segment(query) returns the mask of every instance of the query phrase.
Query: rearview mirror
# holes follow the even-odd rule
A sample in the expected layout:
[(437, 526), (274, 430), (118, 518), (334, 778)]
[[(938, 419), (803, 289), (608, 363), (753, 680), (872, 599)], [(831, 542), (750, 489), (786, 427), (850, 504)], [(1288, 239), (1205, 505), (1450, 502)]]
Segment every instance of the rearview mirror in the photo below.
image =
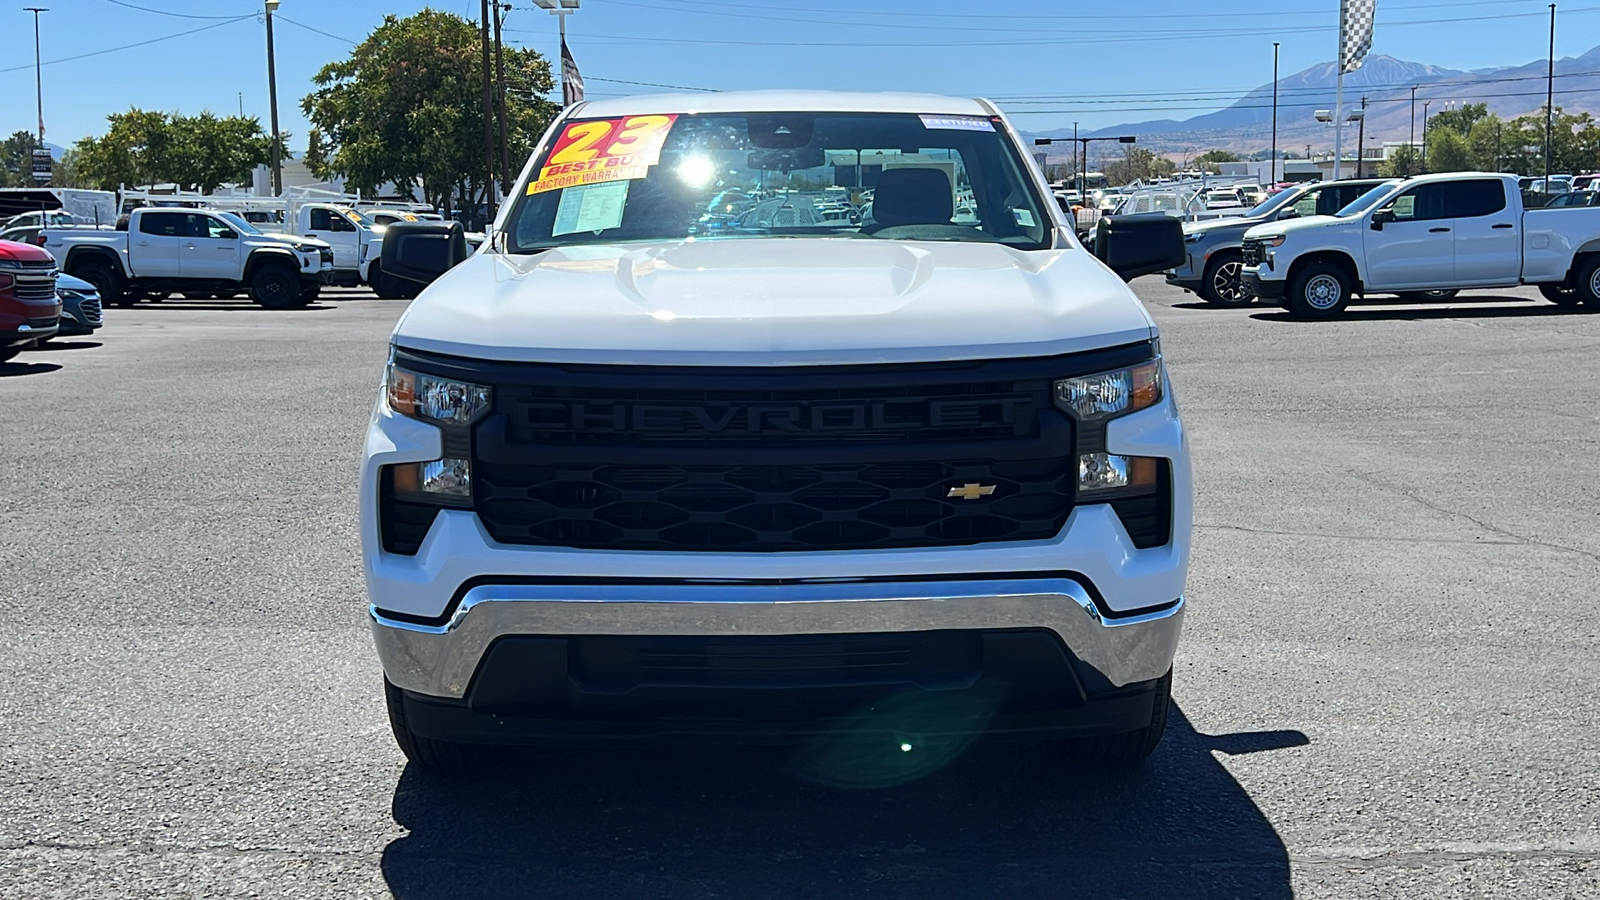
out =
[(462, 225), (457, 222), (442, 223), (430, 222), (398, 222), (387, 227), (383, 236), (380, 264), (383, 274), (403, 280), (410, 290), (405, 292), (413, 296), (470, 255)]
[(748, 153), (746, 169), (787, 172), (799, 169), (821, 168), (826, 162), (825, 154), (820, 147), (802, 147), (790, 150), (758, 150)]
[(1371, 220), (1371, 229), (1377, 231), (1382, 231), (1385, 224), (1396, 221), (1396, 216), (1393, 208), (1386, 208), (1375, 211), (1372, 215)]
[(1126, 281), (1141, 276), (1175, 268), (1183, 263), (1186, 257), (1182, 221), (1175, 217), (1157, 213), (1139, 215), (1106, 217), (1099, 220), (1094, 245), (1094, 255)]

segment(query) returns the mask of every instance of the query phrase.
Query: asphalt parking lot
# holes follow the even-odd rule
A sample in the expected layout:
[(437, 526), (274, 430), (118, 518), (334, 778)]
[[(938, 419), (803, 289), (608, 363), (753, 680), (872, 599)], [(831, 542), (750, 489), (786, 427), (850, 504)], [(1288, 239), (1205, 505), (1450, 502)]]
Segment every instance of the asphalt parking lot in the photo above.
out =
[(1152, 278), (1135, 284), (1156, 315), (1196, 455), (1198, 525), (1187, 629), (1175, 672), (1178, 712), (1156, 757), (1133, 775), (1074, 770), (1044, 745), (984, 745), (913, 784), (869, 792), (819, 787), (781, 750), (697, 749), (534, 754), (478, 776), (446, 780), (409, 769), (390, 739), (366, 618), (356, 533), (356, 465), (391, 326), (405, 305), (337, 291), (306, 311), (266, 312), (247, 305), (177, 302), (110, 312), (100, 335), (0, 365), (0, 897), (780, 897), (1591, 898), (1600, 895), (1600, 606), (1594, 602), (1600, 560), (1600, 311), (1562, 311), (1524, 290), (1437, 306), (1363, 305), (1335, 323), (1295, 322), (1270, 309), (1207, 310)]

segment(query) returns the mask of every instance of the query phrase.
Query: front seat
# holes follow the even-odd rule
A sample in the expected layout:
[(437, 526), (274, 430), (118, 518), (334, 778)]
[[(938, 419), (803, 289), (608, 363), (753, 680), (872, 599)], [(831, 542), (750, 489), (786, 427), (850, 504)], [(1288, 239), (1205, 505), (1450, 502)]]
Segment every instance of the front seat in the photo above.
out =
[(950, 225), (953, 217), (953, 189), (947, 174), (941, 168), (889, 168), (880, 174), (872, 202), (873, 224), (862, 228), (862, 233), (872, 233), (890, 227), (909, 225)]

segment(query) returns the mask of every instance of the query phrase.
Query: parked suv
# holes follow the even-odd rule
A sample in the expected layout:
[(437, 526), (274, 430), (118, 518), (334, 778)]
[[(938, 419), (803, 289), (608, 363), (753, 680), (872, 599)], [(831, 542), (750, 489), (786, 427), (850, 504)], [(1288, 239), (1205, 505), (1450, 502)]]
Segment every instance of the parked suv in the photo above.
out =
[[(551, 128), (483, 248), (425, 289), (399, 322), (367, 440), (361, 487), (363, 561), (395, 738), (415, 763), (450, 763), (480, 743), (806, 739), (838, 734), (887, 752), (952, 753), (976, 735), (1060, 738), (1089, 761), (1133, 762), (1153, 751), (1166, 721), (1190, 546), (1190, 462), (1155, 324), (1123, 279), (1171, 267), (1181, 252), (1181, 224), (1164, 216), (1103, 222), (1093, 257), (1079, 243), (1012, 128), (990, 102), (919, 95), (759, 92), (646, 97), (575, 104)], [(466, 255), (458, 225), (393, 224), (382, 257), (397, 277)], [(741, 223), (707, 230), (700, 215), (717, 192), (740, 188), (753, 197), (774, 183), (796, 188), (755, 202)], [(834, 185), (874, 189), (871, 223), (818, 216), (816, 204)], [(957, 218), (957, 193), (973, 198), (971, 215)]]
[(1249, 305), (1256, 299), (1242, 281), (1242, 245), (1245, 232), (1255, 226), (1270, 222), (1333, 214), (1372, 188), (1384, 183), (1383, 179), (1361, 179), (1309, 184), (1275, 194), (1241, 216), (1185, 225), (1186, 257), (1184, 264), (1167, 273), (1166, 282), (1197, 294), (1211, 306), (1234, 307)]
[(32, 245), (6, 241), (0, 243), (0, 361), (9, 360), (37, 341), (54, 336), (58, 330), (62, 307), (56, 295), (57, 268), (54, 258), (44, 250)]

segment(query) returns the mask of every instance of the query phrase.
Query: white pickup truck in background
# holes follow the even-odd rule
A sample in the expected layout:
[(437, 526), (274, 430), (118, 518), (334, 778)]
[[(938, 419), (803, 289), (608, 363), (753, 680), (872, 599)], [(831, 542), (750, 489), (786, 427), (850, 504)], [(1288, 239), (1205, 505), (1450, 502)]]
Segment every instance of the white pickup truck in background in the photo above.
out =
[[(334, 284), (348, 286), (372, 284), (382, 280), (379, 259), (382, 243), (383, 228), (352, 207), (323, 202), (291, 202), (287, 211), (286, 233), (327, 242), (333, 249)], [(270, 229), (270, 224), (261, 227)]]
[(1244, 283), (1256, 296), (1307, 317), (1329, 317), (1343, 312), (1354, 294), (1381, 293), (1418, 294), (1533, 285), (1550, 301), (1563, 305), (1600, 305), (1600, 208), (1524, 209), (1516, 176), (1487, 173), (1454, 173), (1419, 177), (1374, 189), (1336, 215), (1259, 225), (1246, 233), (1243, 246)]
[(333, 250), (324, 242), (244, 231), (241, 223), (213, 210), (142, 208), (129, 213), (126, 230), (48, 229), (41, 233), (41, 246), (54, 255), (64, 272), (94, 284), (105, 302), (124, 307), (146, 296), (158, 296), (169, 292), (230, 294), (248, 289), (252, 300), (266, 308), (302, 307), (315, 299), (321, 286), (333, 280)]

